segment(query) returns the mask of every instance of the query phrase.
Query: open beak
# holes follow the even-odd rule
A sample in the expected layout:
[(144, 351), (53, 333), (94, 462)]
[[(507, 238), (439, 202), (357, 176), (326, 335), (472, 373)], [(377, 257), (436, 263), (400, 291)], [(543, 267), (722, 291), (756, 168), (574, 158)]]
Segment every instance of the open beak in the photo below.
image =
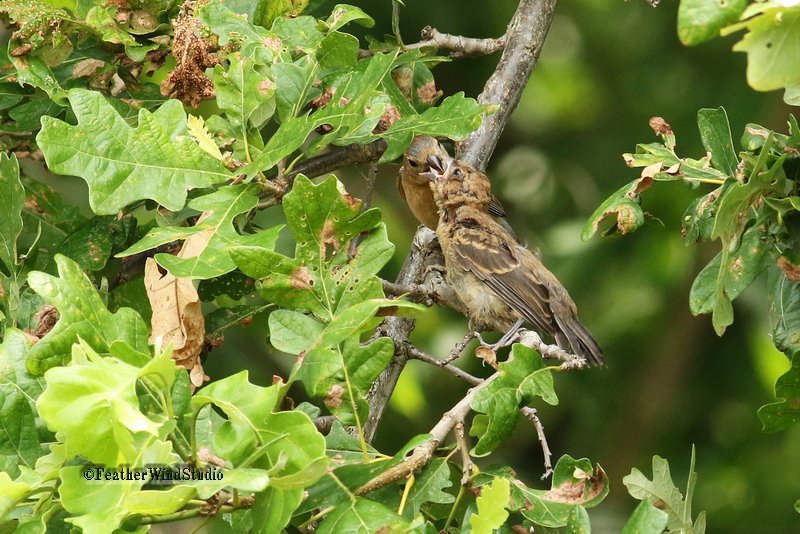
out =
[(430, 169), (441, 175), (444, 173), (444, 163), (441, 157), (435, 154), (428, 155), (427, 161)]
[(433, 154), (428, 156), (427, 161), (430, 170), (420, 175), (431, 181), (435, 181), (441, 178), (446, 172), (446, 168), (449, 167), (450, 158), (445, 159), (437, 155)]

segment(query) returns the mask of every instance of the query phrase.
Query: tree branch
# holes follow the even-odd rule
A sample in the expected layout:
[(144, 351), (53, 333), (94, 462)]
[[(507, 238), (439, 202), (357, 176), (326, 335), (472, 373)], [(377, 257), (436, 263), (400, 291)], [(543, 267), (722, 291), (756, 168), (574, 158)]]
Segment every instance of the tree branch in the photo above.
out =
[(502, 56), (494, 72), (490, 77), (478, 99), (480, 103), (498, 106), (493, 114), (485, 116), (480, 127), (458, 146), (458, 155), (460, 159), (480, 170), (484, 170), (492, 154), (502, 132), (517, 104), (540, 55), (546, 35), (551, 25), (557, 0), (521, 0), (506, 33), (507, 39)]
[[(516, 108), (524, 88), (538, 59), (547, 32), (552, 21), (556, 0), (520, 0), (518, 7), (510, 22), (506, 35), (506, 44), (498, 66), (487, 82), (478, 100), (496, 105), (495, 113), (484, 117), (481, 127), (459, 145), (459, 156), (468, 163), (480, 169), (484, 169), (512, 112)], [(405, 348), (415, 322), (409, 318), (389, 317), (382, 325), (383, 332), (395, 342), (395, 353), (389, 365), (375, 382), (368, 395), (370, 413), (364, 427), (366, 440), (371, 440), (383, 415), (388, 400), (409, 357), (409, 351)], [(431, 230), (420, 226), (415, 236), (413, 243), (396, 283), (402, 285), (416, 284), (425, 268), (425, 258), (421, 249), (436, 237)]]
[(452, 51), (450, 56), (454, 58), (482, 56), (494, 54), (505, 46), (506, 37), (505, 35), (498, 38), (473, 38), (443, 33), (430, 26), (426, 26), (421, 33), (421, 42), (405, 45), (405, 49), (412, 49), (428, 47), (434, 47), (438, 49), (444, 49)]

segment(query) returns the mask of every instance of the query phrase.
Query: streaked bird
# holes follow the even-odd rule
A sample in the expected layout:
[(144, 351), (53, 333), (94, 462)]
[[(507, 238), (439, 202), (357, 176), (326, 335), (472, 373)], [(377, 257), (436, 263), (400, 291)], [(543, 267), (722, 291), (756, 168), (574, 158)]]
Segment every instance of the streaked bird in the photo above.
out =
[(492, 200), (490, 183), (486, 176), (467, 164), (434, 154), (429, 157), (430, 172), (424, 174), (431, 182), (431, 188), (440, 216), (436, 232), (444, 254), (447, 280), (467, 308), (471, 328), (478, 331), (493, 330), (506, 333), (496, 347), (508, 342), (522, 325), (527, 323), (540, 334), (552, 337), (560, 348), (579, 356), (596, 365), (603, 365), (602, 351), (591, 334), (578, 319), (575, 304), (562, 284), (542, 263), (536, 255), (518, 243), (508, 230), (490, 215), (488, 208)]

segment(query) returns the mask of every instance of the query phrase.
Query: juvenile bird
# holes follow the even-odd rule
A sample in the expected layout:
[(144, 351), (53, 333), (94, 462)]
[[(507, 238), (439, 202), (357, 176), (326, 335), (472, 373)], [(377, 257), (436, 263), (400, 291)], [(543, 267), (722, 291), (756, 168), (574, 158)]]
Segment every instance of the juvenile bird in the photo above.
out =
[(603, 365), (602, 351), (590, 333), (578, 320), (575, 304), (561, 283), (542, 263), (536, 255), (518, 243), (511, 234), (488, 213), (488, 206), (492, 199), (489, 182), (485, 175), (468, 165), (449, 158), (432, 155), (429, 159), (431, 187), (440, 216), (436, 232), (444, 254), (447, 280), (468, 310), (471, 327), (477, 330), (494, 330), (506, 333), (501, 341), (508, 341), (523, 323), (529, 323), (540, 334), (546, 334), (554, 338), (560, 348), (584, 358), (591, 364)]
[[(439, 220), (438, 208), (434, 200), (429, 178), (423, 175), (430, 171), (428, 158), (433, 156), (441, 160), (449, 158), (448, 154), (435, 138), (428, 136), (416, 136), (403, 156), (403, 164), (398, 175), (397, 186), (401, 195), (407, 202), (415, 218), (422, 224), (433, 230), (437, 227)], [(505, 219), (505, 211), (498, 201), (492, 196), (486, 208), (487, 212), (498, 220), (507, 230), (513, 234), (512, 230)]]

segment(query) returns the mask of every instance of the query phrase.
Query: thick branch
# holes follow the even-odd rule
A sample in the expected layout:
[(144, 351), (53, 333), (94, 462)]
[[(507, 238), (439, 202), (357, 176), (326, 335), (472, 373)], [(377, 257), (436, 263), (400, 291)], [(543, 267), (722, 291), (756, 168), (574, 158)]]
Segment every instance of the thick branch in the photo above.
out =
[(494, 114), (485, 116), (481, 126), (460, 145), (458, 150), (460, 159), (481, 170), (485, 169), (503, 130), (517, 104), (540, 55), (546, 35), (551, 25), (557, 0), (521, 0), (506, 33), (507, 39), (502, 56), (494, 72), (485, 85), (483, 91), (478, 98), (479, 103), (497, 105)]
[(404, 49), (411, 49), (429, 47), (434, 47), (438, 49), (444, 49), (452, 51), (450, 56), (454, 58), (490, 55), (502, 49), (505, 45), (506, 35), (499, 38), (488, 38), (484, 39), (472, 38), (449, 34), (439, 32), (437, 29), (430, 26), (426, 26), (421, 33), (422, 40), (417, 43), (406, 45)]
[[(473, 166), (484, 169), (502, 131), (512, 112), (516, 107), (525, 86), (536, 63), (553, 16), (556, 0), (521, 0), (506, 33), (506, 46), (496, 69), (479, 97), (479, 101), (496, 105), (495, 113), (485, 117), (480, 128), (459, 145), (460, 157)], [(413, 319), (390, 317), (384, 323), (382, 331), (394, 341), (396, 349), (393, 359), (375, 383), (368, 396), (370, 413), (364, 427), (367, 440), (372, 439), (393, 390), (409, 356), (404, 348), (414, 327)], [(425, 267), (424, 256), (421, 248), (435, 237), (431, 230), (421, 227), (415, 236), (414, 243), (397, 280), (398, 284), (406, 286), (417, 283)]]

